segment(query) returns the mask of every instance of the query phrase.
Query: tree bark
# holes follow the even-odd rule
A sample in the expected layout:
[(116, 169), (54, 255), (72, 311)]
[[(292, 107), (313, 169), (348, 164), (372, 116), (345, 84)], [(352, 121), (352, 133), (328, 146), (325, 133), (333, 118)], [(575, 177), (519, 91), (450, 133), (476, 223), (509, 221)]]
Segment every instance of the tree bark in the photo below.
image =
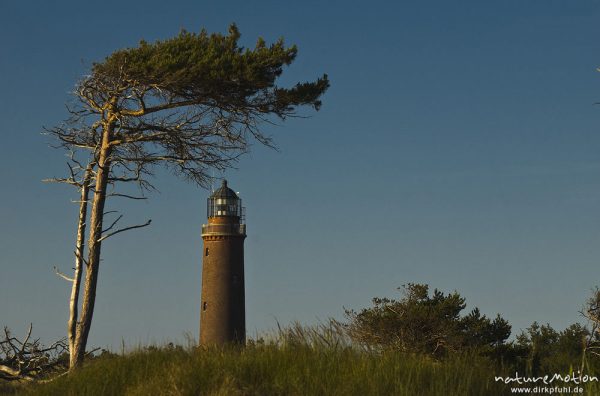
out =
[(69, 356), (69, 367), (75, 366), (75, 343), (77, 332), (78, 306), (81, 278), (81, 274), (85, 244), (85, 235), (87, 216), (89, 194), (89, 190), (93, 168), (92, 162), (89, 162), (86, 168), (81, 188), (79, 217), (78, 222), (75, 255), (75, 264), (69, 308), (68, 334)]
[(111, 163), (110, 156), (112, 148), (110, 144), (115, 121), (109, 119), (104, 125), (95, 182), (95, 188), (90, 218), (90, 230), (88, 242), (88, 260), (86, 264), (86, 272), (81, 316), (81, 320), (77, 323), (73, 354), (74, 358), (71, 363), (70, 371), (80, 367), (83, 362), (94, 309), (101, 251), (101, 243), (104, 209)]

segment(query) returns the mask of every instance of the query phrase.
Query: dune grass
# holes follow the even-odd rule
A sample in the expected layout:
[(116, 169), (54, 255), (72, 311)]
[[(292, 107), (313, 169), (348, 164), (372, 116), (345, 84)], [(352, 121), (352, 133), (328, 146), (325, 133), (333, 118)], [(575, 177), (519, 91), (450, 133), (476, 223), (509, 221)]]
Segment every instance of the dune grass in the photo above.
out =
[[(303, 395), (417, 395), (429, 396), (442, 395), (498, 395), (511, 394), (510, 386), (494, 381), (494, 375), (511, 375), (502, 371), (488, 360), (478, 356), (456, 356), (440, 361), (421, 356), (405, 354), (395, 351), (369, 351), (355, 347), (332, 324), (313, 328), (296, 325), (278, 331), (257, 341), (250, 341), (245, 348), (230, 346), (224, 348), (172, 347), (144, 347), (122, 355), (108, 354), (92, 359), (79, 371), (71, 375), (65, 375), (45, 384), (32, 384), (9, 389), (16, 395), (63, 395), (67, 396), (104, 395)], [(600, 394), (596, 385), (595, 389), (587, 385), (585, 394)]]
[(466, 358), (440, 363), (425, 358), (394, 353), (373, 354), (345, 348), (331, 349), (317, 349), (306, 346), (294, 346), (258, 345), (245, 348), (232, 348), (187, 350), (182, 348), (151, 348), (130, 353), (124, 356), (109, 356), (96, 359), (74, 375), (64, 376), (46, 384), (25, 387), (19, 394), (52, 395), (230, 395), (472, 395), (501, 394), (505, 387), (492, 382), (493, 368)]

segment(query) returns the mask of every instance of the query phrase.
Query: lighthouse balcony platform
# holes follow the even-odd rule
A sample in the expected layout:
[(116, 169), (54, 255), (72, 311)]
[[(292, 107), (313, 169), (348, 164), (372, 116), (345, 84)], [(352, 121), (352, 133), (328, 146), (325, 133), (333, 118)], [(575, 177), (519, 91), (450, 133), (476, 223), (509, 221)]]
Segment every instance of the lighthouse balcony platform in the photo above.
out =
[(246, 224), (202, 224), (202, 236), (220, 235), (241, 236), (246, 236)]

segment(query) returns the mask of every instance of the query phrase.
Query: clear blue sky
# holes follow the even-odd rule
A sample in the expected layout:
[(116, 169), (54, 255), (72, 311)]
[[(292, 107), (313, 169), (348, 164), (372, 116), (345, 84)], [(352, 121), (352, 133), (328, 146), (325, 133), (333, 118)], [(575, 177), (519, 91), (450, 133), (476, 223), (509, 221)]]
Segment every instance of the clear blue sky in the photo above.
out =
[[(291, 83), (328, 73), (332, 83), (320, 112), (307, 119), (292, 120), (279, 127), (264, 127), (276, 138), (280, 152), (258, 147), (225, 175), (247, 206), (246, 272), (248, 330), (251, 335), (294, 320), (310, 323), (369, 305), (372, 296), (398, 296), (395, 288), (408, 282), (422, 282), (446, 291), (457, 290), (487, 315), (503, 314), (516, 332), (537, 320), (560, 329), (580, 319), (577, 313), (592, 287), (600, 283), (600, 107), (593, 104), (600, 100), (600, 1), (506, 0), (500, 1), (340, 2), (224, 1), (64, 2), (0, 1), (0, 303), (0, 324), (22, 332), (30, 321), (44, 341), (65, 335), (69, 285), (54, 275), (52, 267), (71, 268), (76, 217), (75, 192), (64, 186), (42, 184), (41, 179), (65, 174), (65, 159), (39, 132), (64, 120), (70, 90), (91, 64), (116, 49), (175, 35), (181, 28), (225, 32), (229, 23), (237, 22), (245, 45), (253, 45), (259, 35), (271, 42), (281, 36), (300, 47), (298, 59), (287, 71), (283, 82)], [(160, 172), (154, 182), (161, 191), (146, 202), (113, 201), (110, 208), (123, 210), (128, 224), (153, 219), (151, 227), (110, 239), (105, 245), (90, 345), (118, 347), (123, 339), (128, 344), (182, 340), (185, 332), (197, 337), (201, 273), (201, 225), (205, 220), (206, 191)]]

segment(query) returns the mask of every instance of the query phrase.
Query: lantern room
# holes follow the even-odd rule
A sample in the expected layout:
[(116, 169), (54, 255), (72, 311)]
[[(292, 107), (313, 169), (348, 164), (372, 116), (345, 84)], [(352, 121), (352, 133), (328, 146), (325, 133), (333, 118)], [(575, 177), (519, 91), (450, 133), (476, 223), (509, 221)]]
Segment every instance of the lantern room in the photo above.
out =
[(228, 187), (226, 180), (223, 180), (221, 187), (214, 191), (207, 200), (207, 214), (208, 218), (219, 217), (236, 217), (243, 221), (243, 214), (242, 201), (233, 190)]

